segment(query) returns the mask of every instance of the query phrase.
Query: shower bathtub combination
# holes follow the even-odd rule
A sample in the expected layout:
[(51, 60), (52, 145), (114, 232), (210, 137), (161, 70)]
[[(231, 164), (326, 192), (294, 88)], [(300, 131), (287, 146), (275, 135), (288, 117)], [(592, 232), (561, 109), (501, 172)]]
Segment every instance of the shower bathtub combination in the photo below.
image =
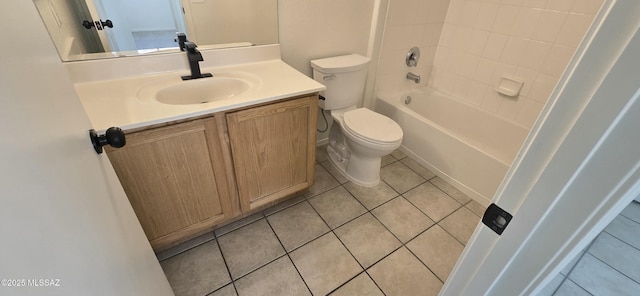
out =
[(451, 184), (483, 205), (488, 205), (529, 132), (527, 127), (503, 119), (476, 107), (448, 97), (439, 91), (429, 88), (422, 88), (395, 95), (380, 95), (376, 103), (376, 110), (397, 122), (403, 128), (404, 136), (401, 150)]

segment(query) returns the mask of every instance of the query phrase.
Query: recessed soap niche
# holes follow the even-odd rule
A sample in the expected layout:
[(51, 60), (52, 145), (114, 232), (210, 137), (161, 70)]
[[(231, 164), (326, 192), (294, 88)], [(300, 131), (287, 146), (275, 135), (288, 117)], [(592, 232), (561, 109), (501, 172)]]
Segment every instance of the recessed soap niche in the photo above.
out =
[(502, 76), (494, 89), (501, 94), (510, 97), (517, 97), (520, 93), (524, 82), (521, 80), (506, 76)]

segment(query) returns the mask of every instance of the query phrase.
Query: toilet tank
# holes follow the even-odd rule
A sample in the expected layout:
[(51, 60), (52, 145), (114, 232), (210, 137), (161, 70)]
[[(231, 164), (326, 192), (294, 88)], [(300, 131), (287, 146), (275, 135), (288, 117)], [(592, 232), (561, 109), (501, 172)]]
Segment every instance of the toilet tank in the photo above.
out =
[(311, 60), (311, 64), (313, 69), (313, 76), (315, 80), (326, 86), (326, 90), (320, 93), (326, 99), (319, 102), (319, 107), (325, 110), (333, 110), (346, 108), (360, 103), (363, 97), (368, 67), (370, 59), (356, 54), (332, 57), (321, 59)]

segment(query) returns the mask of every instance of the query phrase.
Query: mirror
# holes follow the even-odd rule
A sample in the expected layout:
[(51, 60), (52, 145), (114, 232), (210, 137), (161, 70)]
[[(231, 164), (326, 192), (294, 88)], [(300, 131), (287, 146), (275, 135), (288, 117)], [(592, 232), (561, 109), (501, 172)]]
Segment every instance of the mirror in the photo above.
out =
[(202, 49), (271, 44), (278, 43), (278, 31), (277, 0), (33, 0), (63, 61), (70, 61), (173, 52), (178, 52), (177, 44), (174, 40), (176, 32), (186, 32), (188, 39), (194, 42)]

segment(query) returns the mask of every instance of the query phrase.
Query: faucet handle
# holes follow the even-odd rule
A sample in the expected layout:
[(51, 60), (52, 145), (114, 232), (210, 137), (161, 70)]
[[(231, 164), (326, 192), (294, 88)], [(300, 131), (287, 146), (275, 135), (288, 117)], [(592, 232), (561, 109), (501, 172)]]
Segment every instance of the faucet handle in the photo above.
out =
[(188, 42), (186, 34), (181, 32), (177, 32), (176, 35), (176, 39), (175, 37), (174, 41), (179, 43), (179, 47), (181, 51), (184, 51), (185, 49), (185, 42)]

